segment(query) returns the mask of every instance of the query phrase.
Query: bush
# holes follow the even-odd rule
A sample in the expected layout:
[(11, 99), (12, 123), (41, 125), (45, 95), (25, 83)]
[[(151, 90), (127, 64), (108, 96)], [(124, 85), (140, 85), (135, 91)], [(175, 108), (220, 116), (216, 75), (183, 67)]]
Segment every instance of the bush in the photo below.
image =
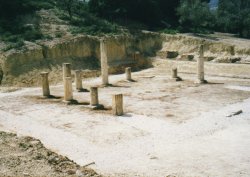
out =
[(175, 29), (164, 29), (159, 32), (161, 32), (167, 34), (174, 34), (172, 35), (179, 33), (179, 31)]
[(18, 39), (15, 43), (8, 44), (6, 48), (3, 49), (3, 51), (7, 51), (13, 49), (13, 48), (18, 49), (22, 48), (24, 45), (24, 41), (22, 39)]
[(23, 35), (24, 39), (25, 40), (30, 41), (34, 41), (40, 39), (44, 38), (43, 37), (43, 35), (39, 29), (33, 29), (35, 30), (25, 31)]

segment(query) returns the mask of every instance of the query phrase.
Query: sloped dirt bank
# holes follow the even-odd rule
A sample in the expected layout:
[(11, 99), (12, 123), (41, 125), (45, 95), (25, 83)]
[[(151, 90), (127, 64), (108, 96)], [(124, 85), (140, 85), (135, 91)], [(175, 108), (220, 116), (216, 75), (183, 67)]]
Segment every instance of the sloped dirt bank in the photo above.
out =
[(90, 176), (101, 177), (92, 170), (81, 167), (74, 162), (70, 160), (66, 157), (61, 156), (45, 148), (42, 143), (38, 140), (30, 137), (18, 137), (14, 134), (0, 131), (0, 176), (4, 177), (5, 176), (54, 176), (52, 177), (61, 176), (83, 176), (85, 177)]
[[(198, 56), (199, 48), (200, 44), (204, 44), (205, 48), (205, 59), (208, 61), (220, 63), (250, 63), (250, 40), (242, 39), (231, 37), (229, 37), (224, 34), (219, 34), (215, 34), (210, 36), (200, 35), (183, 34), (179, 35), (162, 35), (163, 41), (162, 50), (158, 51), (157, 55), (163, 58), (170, 58), (174, 60), (196, 60)], [(175, 57), (168, 57), (168, 52), (176, 53)]]
[[(170, 35), (148, 32), (143, 32), (134, 36), (130, 35), (122, 35), (106, 37), (108, 48), (107, 52), (110, 69), (110, 73), (120, 73), (124, 72), (124, 67), (131, 66), (135, 70), (150, 67), (151, 64), (147, 57), (156, 55), (162, 58), (173, 60), (195, 61), (198, 57), (199, 45), (205, 44), (205, 59), (210, 62), (223, 63), (250, 64), (250, 40), (246, 40), (235, 38), (200, 36), (189, 35), (187, 34)], [(41, 71), (46, 71), (50, 72), (50, 80), (53, 84), (61, 82), (62, 63), (67, 62), (72, 63), (73, 69), (81, 69), (83, 77), (99, 76), (100, 72), (100, 38), (92, 36), (66, 36), (63, 38), (50, 41), (41, 41), (34, 43), (26, 42), (26, 49), (17, 51), (13, 50), (0, 53), (0, 80), (3, 85), (28, 86), (38, 86), (39, 82), (39, 75)]]
[[(51, 71), (51, 81), (56, 82), (61, 82), (61, 75), (62, 63), (67, 62), (72, 63), (74, 69), (87, 70), (87, 73), (90, 73), (89, 69), (94, 71), (89, 75), (98, 75), (98, 73), (100, 62), (100, 42), (98, 37), (88, 36), (81, 36), (71, 37), (73, 36), (55, 40), (49, 42), (43, 41), (36, 44), (30, 43), (26, 43), (26, 49), (20, 51), (12, 50), (0, 54), (0, 65), (3, 72), (2, 84), (9, 85), (31, 86), (38, 84), (37, 79), (41, 71)], [(153, 55), (155, 51), (160, 49), (162, 44), (161, 41), (161, 37), (157, 34), (147, 32), (149, 33), (142, 33), (136, 36), (118, 36), (106, 37), (108, 48), (108, 57), (110, 68), (110, 72), (121, 72), (120, 66), (125, 66), (144, 67), (149, 64), (144, 59), (148, 56)], [(82, 75), (88, 75), (84, 71)]]

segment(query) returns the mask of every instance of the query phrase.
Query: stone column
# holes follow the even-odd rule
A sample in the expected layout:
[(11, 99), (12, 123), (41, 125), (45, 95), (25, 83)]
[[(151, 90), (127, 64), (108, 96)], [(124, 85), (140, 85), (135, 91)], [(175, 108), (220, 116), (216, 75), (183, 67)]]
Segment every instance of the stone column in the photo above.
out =
[(42, 72), (41, 74), (42, 80), (42, 84), (43, 96), (45, 97), (49, 97), (50, 95), (50, 90), (49, 85), (48, 74), (50, 73), (46, 72)]
[(197, 61), (197, 83), (205, 83), (206, 81), (204, 78), (204, 45), (201, 45), (200, 47), (198, 60)]
[(64, 63), (63, 66), (63, 81), (64, 79), (64, 78), (68, 77), (72, 77), (71, 74), (71, 64), (69, 63)]
[(140, 52), (138, 51), (137, 50), (134, 54), (134, 60), (137, 62), (139, 60), (140, 56)]
[(116, 94), (118, 95), (113, 95), (112, 100), (112, 111), (113, 115), (122, 116), (123, 114), (123, 95), (121, 94)]
[(177, 68), (175, 67), (173, 68), (172, 69), (172, 79), (176, 79), (178, 77), (177, 72)]
[(171, 80), (176, 81), (182, 81), (182, 78), (178, 76), (178, 72), (177, 67), (173, 67), (171, 71), (172, 76)]
[(131, 81), (132, 80), (131, 73), (131, 67), (127, 67), (126, 69), (125, 67), (126, 79), (126, 80)]
[(96, 87), (91, 87), (90, 90), (90, 94), (91, 98), (90, 102), (91, 106), (95, 106), (99, 104), (98, 97), (98, 88)]
[(107, 50), (107, 46), (106, 41), (102, 39), (100, 42), (100, 46), (101, 58), (101, 69), (102, 79), (102, 83), (105, 87), (106, 86), (109, 84), (109, 70), (108, 65)]
[(64, 80), (64, 100), (65, 102), (69, 102), (73, 100), (72, 84), (72, 80), (71, 77), (65, 77)]
[(81, 75), (81, 71), (80, 70), (76, 70), (75, 73), (75, 77), (76, 89), (79, 91), (83, 90), (82, 81)]

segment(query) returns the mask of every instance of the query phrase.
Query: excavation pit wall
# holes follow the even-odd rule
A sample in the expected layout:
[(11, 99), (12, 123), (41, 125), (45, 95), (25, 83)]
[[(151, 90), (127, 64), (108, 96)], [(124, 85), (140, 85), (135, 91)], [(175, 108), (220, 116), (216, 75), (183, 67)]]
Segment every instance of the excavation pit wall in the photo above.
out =
[[(50, 73), (49, 76), (50, 83), (54, 84), (62, 82), (62, 64), (66, 62), (72, 64), (73, 70), (82, 70), (82, 77), (86, 78), (89, 77), (96, 77), (100, 75), (100, 38), (89, 36), (78, 36), (74, 37), (70, 37), (51, 41), (41, 42), (37, 44), (26, 42), (26, 49), (20, 50), (18, 51), (13, 49), (6, 52), (0, 53), (0, 77), (2, 85), (13, 86), (38, 86), (40, 83), (40, 72), (44, 71)], [(121, 36), (104, 37), (107, 42), (108, 48), (107, 56), (108, 55), (109, 70), (110, 74), (124, 72), (125, 68), (129, 66), (133, 66), (133, 70), (137, 70), (149, 67), (151, 64), (147, 57), (154, 55), (158, 49), (159, 51), (162, 45), (161, 35), (154, 33), (142, 33), (135, 36), (127, 35)]]
[[(54, 84), (58, 83), (62, 83), (62, 63), (71, 63), (73, 70), (82, 70), (82, 76), (83, 78), (100, 76), (100, 38), (91, 36), (77, 36), (58, 39), (51, 41), (40, 41), (37, 44), (26, 42), (26, 50), (12, 50), (0, 53), (0, 80), (3, 85), (26, 86), (38, 86), (40, 83), (39, 79), (41, 71), (49, 72), (50, 83)], [(132, 67), (133, 71), (153, 66), (151, 62), (148, 58), (156, 55), (161, 58), (166, 60), (167, 52), (177, 52), (178, 56), (167, 60), (175, 61), (189, 60), (196, 61), (198, 57), (199, 46), (204, 43), (205, 49), (205, 60), (218, 63), (230, 63), (234, 62), (241, 63), (250, 63), (250, 47), (249, 42), (244, 44), (232, 43), (227, 43), (220, 40), (198, 37), (187, 35), (170, 35), (147, 32), (143, 32), (135, 36), (129, 35), (123, 35), (108, 37), (104, 37), (108, 46), (108, 51), (107, 53), (110, 73), (123, 73), (126, 67)], [(220, 75), (224, 69), (222, 68), (217, 70), (214, 74)], [(226, 74), (227, 75), (237, 75), (238, 72), (234, 73)]]
[(235, 41), (231, 43), (227, 41), (221, 39), (209, 37), (199, 37), (188, 35), (181, 35), (183, 34), (175, 35), (171, 35), (164, 34), (162, 37), (162, 48), (157, 53), (158, 56), (166, 59), (169, 52), (178, 53), (178, 57), (173, 57), (172, 60), (192, 60), (196, 61), (198, 57), (199, 46), (202, 44), (205, 46), (205, 52), (204, 54), (205, 60), (218, 63), (244, 63), (242, 64), (250, 63), (250, 41), (246, 42), (245, 40), (239, 41), (239, 39), (235, 39)]

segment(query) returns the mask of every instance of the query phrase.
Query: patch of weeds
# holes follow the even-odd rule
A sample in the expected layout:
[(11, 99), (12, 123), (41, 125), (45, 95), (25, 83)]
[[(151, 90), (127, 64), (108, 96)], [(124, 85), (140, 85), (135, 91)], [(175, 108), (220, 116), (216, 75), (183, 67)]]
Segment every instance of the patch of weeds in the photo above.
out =
[(178, 33), (179, 33), (179, 31), (175, 29), (166, 29), (159, 31), (166, 34), (170, 34), (174, 35)]
[(55, 36), (56, 38), (60, 38), (65, 34), (62, 32), (56, 32)]
[(71, 20), (68, 15), (65, 13), (58, 11), (57, 13), (60, 19), (61, 19), (68, 22), (72, 27), (71, 26), (70, 31), (73, 35), (78, 34), (98, 35), (109, 34), (117, 34), (122, 32), (121, 29), (121, 27), (115, 24), (111, 23), (106, 20), (101, 19), (94, 16), (86, 12), (82, 11), (81, 14), (74, 14), (74, 15)]
[(11, 43), (7, 45), (8, 46), (4, 48), (3, 51), (5, 52), (14, 48), (15, 49), (21, 49), (21, 48), (25, 46), (23, 45), (25, 45), (23, 40), (21, 39), (20, 39), (15, 43)]
[(28, 41), (33, 41), (41, 39), (43, 39), (44, 36), (43, 35), (40, 30), (34, 29), (26, 31), (25, 31), (23, 35), (23, 38)]
[(20, 142), (22, 143), (19, 143), (19, 147), (25, 150), (30, 149), (28, 148), (32, 147), (32, 145), (24, 143)]
[(34, 160), (39, 160), (46, 159), (45, 156), (40, 153), (38, 153), (34, 158)]
[(43, 39), (52, 40), (53, 40), (53, 37), (47, 34), (45, 34), (44, 36), (43, 34)]

